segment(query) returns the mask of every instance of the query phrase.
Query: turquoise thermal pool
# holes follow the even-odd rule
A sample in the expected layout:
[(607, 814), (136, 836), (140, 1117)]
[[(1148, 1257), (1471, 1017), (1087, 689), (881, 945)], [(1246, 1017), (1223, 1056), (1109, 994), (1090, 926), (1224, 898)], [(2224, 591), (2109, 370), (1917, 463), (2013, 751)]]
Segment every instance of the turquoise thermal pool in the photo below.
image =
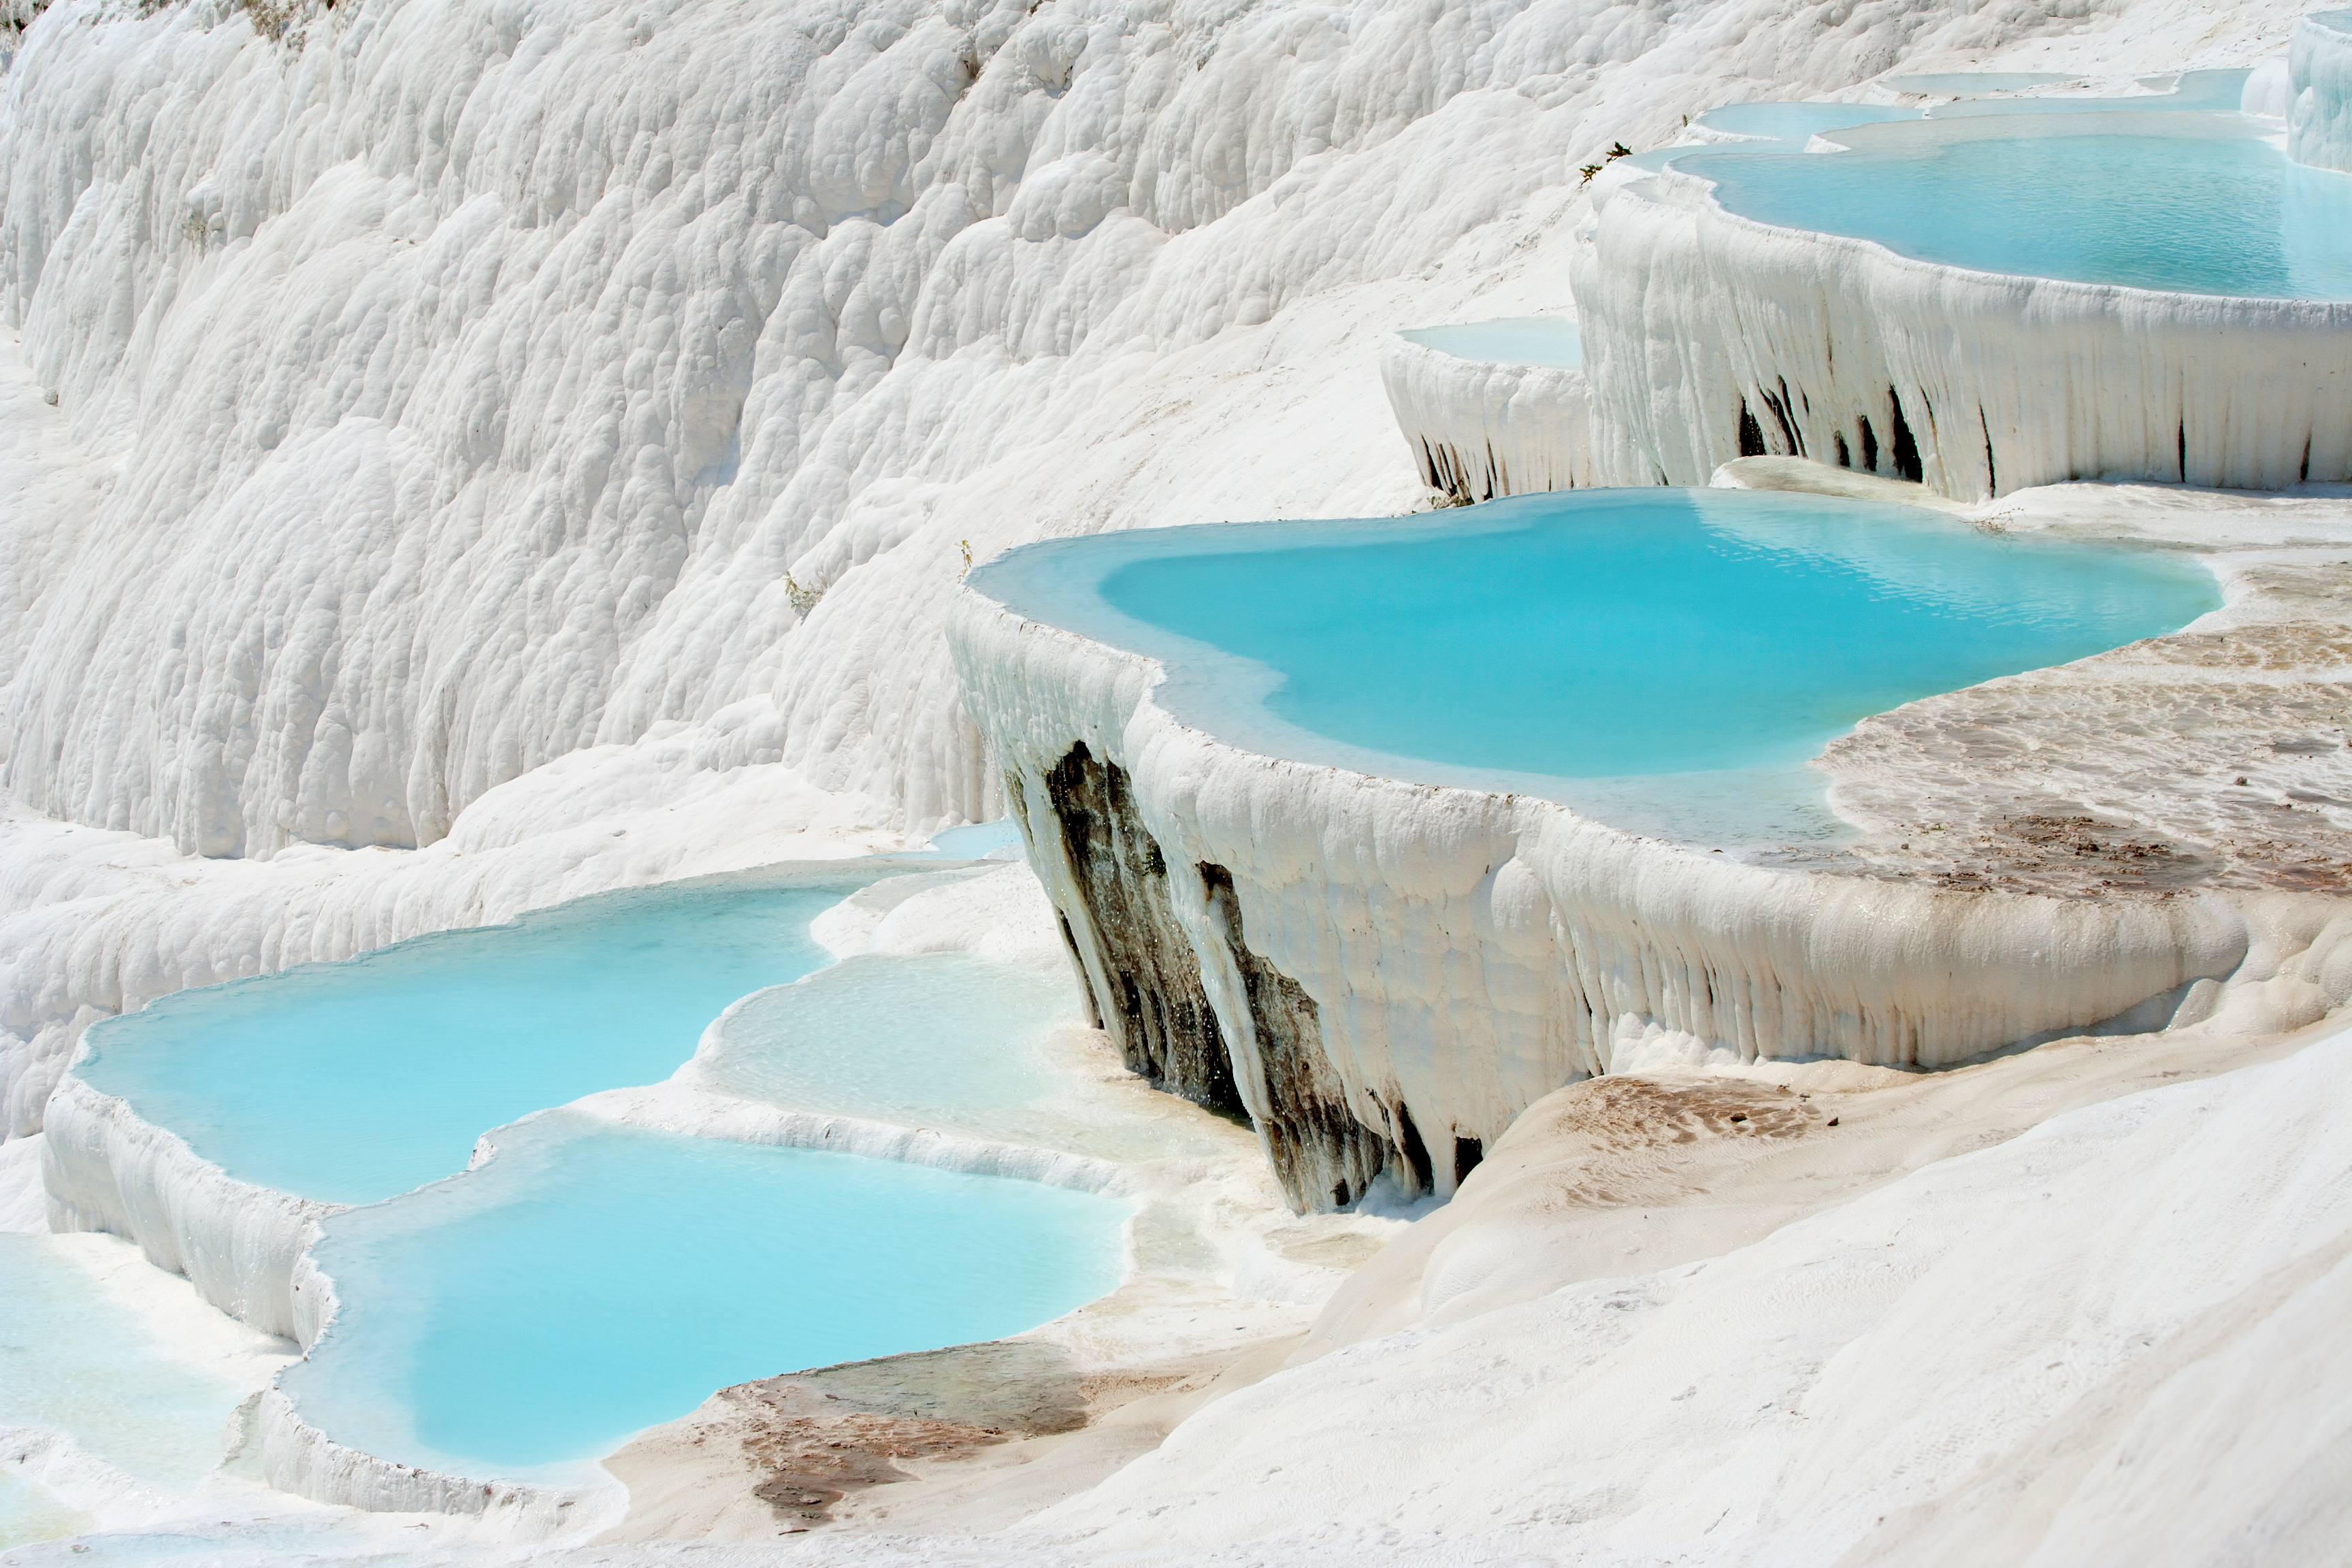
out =
[(785, 875), (752, 873), (614, 892), (528, 914), (509, 925), (427, 935), (345, 961), (172, 994), (136, 1013), (94, 1026), (77, 1074), (98, 1089), (123, 1097), (144, 1120), (170, 1129), (233, 1177), (292, 1194), (346, 1205), (376, 1202), (464, 1169), (478, 1135), (530, 1112), (605, 1089), (663, 1079), (691, 1056), (703, 1028), (736, 998), (815, 970), (828, 956), (806, 933), (813, 916), (886, 870), (847, 867)]
[(1429, 518), (1209, 526), (1109, 534), (1023, 547), (972, 574), (971, 586), (1020, 614), (1162, 660), (1170, 672), (1158, 699), (1177, 718), (1245, 748), (1410, 780), (1542, 795), (1622, 827), (1724, 843), (1837, 834), (1809, 758), (1862, 718), (1913, 700), (2174, 630), (2221, 603), (2216, 581), (2194, 563), (2153, 552), (1985, 533), (1947, 518), (1899, 506), (1754, 491), (1658, 489), (1559, 491)]
[[(1853, 105), (1741, 106), (1706, 116), (1709, 127), (1790, 139), (1763, 145), (1675, 153), (1672, 169), (1712, 183), (1714, 200), (1727, 212), (1774, 226), (1874, 241), (1904, 257), (1971, 270), (2197, 294), (2318, 300), (2352, 300), (2352, 175), (2296, 164), (2273, 142), (2263, 121), (2232, 112), (2129, 112), (2137, 100), (2014, 100), (1949, 105), (1923, 118), (1872, 110), (1863, 124)], [(1844, 150), (1796, 153), (1795, 136), (1832, 132)]]
[(337, 1289), (339, 1313), (306, 1360), (282, 1373), (278, 1384), (305, 1420), (339, 1441), (382, 1458), (451, 1473), (547, 1481), (588, 1479), (586, 1466), (643, 1427), (686, 1414), (718, 1388), (795, 1369), (1005, 1336), (1055, 1318), (1117, 1286), (1127, 1205), (1092, 1194), (847, 1155), (673, 1136), (556, 1110), (499, 1133), (497, 1156), (467, 1175), (330, 1219), (311, 1255)]
[(1571, 369), (1582, 366), (1580, 335), (1575, 322), (1557, 317), (1524, 317), (1405, 330), (1400, 335), (1410, 342), (1470, 361)]
[[(1850, 128), (1886, 122), (1941, 121), (1999, 116), (2170, 112), (2235, 112), (2249, 72), (2236, 69), (2191, 72), (2172, 78), (2146, 78), (2137, 94), (2001, 96), (2073, 79), (2024, 74), (1971, 73), (1887, 79), (1884, 85), (1899, 91), (1953, 100), (1930, 106), (1817, 101), (1759, 101), (1718, 107), (1697, 117), (1696, 126), (1720, 134), (1782, 142), (1798, 152), (1811, 136)], [(1679, 158), (1693, 149), (1679, 146), (1638, 155), (1652, 167)]]

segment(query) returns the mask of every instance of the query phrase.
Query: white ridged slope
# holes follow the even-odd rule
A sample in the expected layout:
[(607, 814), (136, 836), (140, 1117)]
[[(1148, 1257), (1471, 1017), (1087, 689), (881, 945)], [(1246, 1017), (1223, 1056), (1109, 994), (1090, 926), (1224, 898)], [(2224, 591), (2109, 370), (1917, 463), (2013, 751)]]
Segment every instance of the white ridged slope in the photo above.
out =
[(1628, 10), (1612, 0), (1376, 0), (1349, 8), (1280, 0), (1228, 12), (1133, 0), (818, 0), (785, 7), (636, 0), (355, 0), (296, 5), (58, 0), (22, 35), (0, 90), (0, 304), (57, 426), (44, 449), (81, 454), (71, 489), (13, 517), (0, 620), (0, 736), (6, 788), (45, 813), (216, 855), (268, 856), (290, 844), (429, 845), (483, 792), (572, 751), (757, 702), (742, 764), (793, 766), (817, 788), (866, 791), (914, 826), (994, 816), (993, 777), (957, 711), (940, 627), (966, 539), (981, 558), (1031, 537), (1153, 522), (1401, 509), (1414, 490), (1380, 408), (1372, 346), (1404, 321), (1450, 319), (1497, 286), (1553, 309), (1578, 166), (1619, 138), (1648, 146), (1715, 101), (1851, 87), (1908, 56), (1984, 51), (2032, 36), (2157, 65), (2276, 50), (2285, 16), (2192, 17), (2138, 0), (2134, 26), (1957, 0), (1906, 0), (1833, 14), (1787, 0)]

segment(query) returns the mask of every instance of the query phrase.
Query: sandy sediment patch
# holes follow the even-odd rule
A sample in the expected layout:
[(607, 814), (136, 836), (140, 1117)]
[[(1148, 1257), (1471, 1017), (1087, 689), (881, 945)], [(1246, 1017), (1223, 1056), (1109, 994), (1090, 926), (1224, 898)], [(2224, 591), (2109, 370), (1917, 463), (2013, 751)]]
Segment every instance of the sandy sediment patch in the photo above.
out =
[[(681, 1539), (764, 1540), (817, 1530), (962, 1535), (1000, 1529), (1092, 1486), (1157, 1445), (1192, 1409), (1279, 1368), (1298, 1345), (1316, 1309), (1291, 1303), (1238, 1301), (1213, 1288), (1146, 1279), (1029, 1336), (789, 1373), (722, 1390), (686, 1418), (644, 1432), (603, 1464), (629, 1491), (629, 1513), (601, 1542)], [(1154, 1328), (1167, 1331), (1163, 1349), (1149, 1347)]]

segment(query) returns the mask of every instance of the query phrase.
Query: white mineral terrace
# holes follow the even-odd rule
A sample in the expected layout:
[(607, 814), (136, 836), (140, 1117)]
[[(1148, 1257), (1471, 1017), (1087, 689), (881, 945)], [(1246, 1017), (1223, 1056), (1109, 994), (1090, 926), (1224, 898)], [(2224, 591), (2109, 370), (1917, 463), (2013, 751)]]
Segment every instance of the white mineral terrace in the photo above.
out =
[[(2205, 528), (2180, 528), (2165, 497), (2121, 504), (2057, 489), (1984, 523), (2175, 543), (2227, 537), (2228, 607), (2187, 631), (2068, 667), (1917, 702), (1867, 721), (1831, 749), (1832, 796), (1864, 831), (1853, 846), (1735, 857), (1629, 834), (1538, 797), (1420, 784), (1249, 752), (1178, 721), (1154, 698), (1165, 671), (1153, 660), (1018, 615), (968, 586), (950, 624), (967, 701), (1006, 769), (1036, 866), (1081, 954), (1108, 1027), (1150, 1033), (1153, 1002), (1122, 1026), (1120, 994), (1193, 976), (1232, 1054), (1234, 1080), (1297, 1203), (1344, 1203), (1386, 1159), (1423, 1165), (1442, 1195), (1461, 1173), (1447, 1151), (1489, 1144), (1549, 1088), (1581, 1076), (1655, 1067), (1832, 1058), (1875, 1066), (1937, 1067), (2093, 1026), (2129, 1031), (2198, 1022), (2228, 1008), (2287, 1027), (2320, 1016), (2352, 986), (2340, 945), (2352, 779), (2339, 709), (2345, 527), (2333, 502), (2273, 511), (2212, 496), (2184, 510)], [(2168, 721), (2179, 691), (2229, 679), (2231, 637), (2284, 645), (2258, 689), (2320, 722), (2308, 743), (2273, 740), (2265, 702), (2209, 731), (2196, 717)], [(2259, 750), (2309, 758), (2312, 777), (2237, 819), (2216, 772)], [(1727, 482), (1917, 490), (1769, 459)], [(2052, 685), (2036, 721), (2056, 742), (2047, 756), (2019, 728), (2011, 693)], [(2211, 752), (2212, 765), (2116, 775), (2145, 746), (2166, 759)], [(1955, 773), (1928, 738), (1958, 727), (1982, 756)], [(1076, 857), (1081, 823), (1124, 816), (1110, 849)], [(1304, 991), (1307, 1023), (1265, 1001), (1278, 984)], [(2274, 816), (2300, 836), (2281, 853), (2263, 829)], [(2197, 829), (2198, 844), (2166, 843), (2155, 824)], [(2095, 795), (2056, 766), (2108, 778)], [(1109, 794), (1072, 782), (1108, 769)], [(1317, 1121), (1342, 1107), (1354, 1129)]]
[(2289, 58), (2288, 152), (2295, 160), (2319, 168), (2352, 171), (2352, 11), (2330, 11), (2309, 14), (2298, 20)]
[[(1797, 456), (1920, 479), (1944, 496), (1973, 501), (2070, 479), (2147, 479), (2263, 489), (2352, 478), (2352, 303), (2342, 297), (2246, 297), (2218, 287), (2197, 292), (1937, 263), (1868, 240), (1728, 212), (1685, 157), (1655, 174), (1607, 186), (1571, 268), (1592, 388), (1593, 470), (1602, 484), (1702, 483), (1718, 464), (1748, 453)], [(2142, 142), (2147, 179), (2161, 182), (2166, 159), (2253, 137), (2240, 114), (2117, 111), (2088, 115), (1991, 114), (1859, 125), (1825, 133), (1802, 160), (1858, 156), (1920, 164), (1978, 142), (2098, 135)], [(2132, 203), (2131, 189), (2084, 190), (2081, 201)], [(2307, 41), (2297, 58), (2316, 72), (2326, 68)], [(2248, 248), (2280, 242), (2245, 233)]]
[[(2274, 0), (0, 0), (0, 1568), (2238, 1568), (2341, 1562), (2352, 1538), (2352, 16)], [(1186, 684), (1199, 672), (991, 595), (1003, 562), (1104, 542), (1154, 560), (1166, 537), (1387, 528), (1433, 543), (1416, 573), (1368, 552), (1305, 636), (1388, 675), (1347, 688), (1383, 724), (1470, 545), (1554, 507), (1559, 532), (1604, 506), (1876, 518), (1808, 597), (1809, 631), (1740, 596), (1738, 573), (1518, 574), (1524, 620), (1583, 630), (1615, 663), (1425, 659), (1428, 708), (1465, 729), (1580, 741), (1579, 670), (1633, 705), (1654, 673), (1747, 637), (1754, 682), (1642, 707), (1693, 734), (1771, 684), (1828, 692), (1789, 755), (1689, 769), (1571, 770), (1315, 730), (1248, 661), (1236, 697), (1298, 725), (1234, 731)], [(1927, 524), (1965, 549), (1920, 554), (1984, 617), (1942, 614), (1958, 648), (2034, 618), (2101, 638), (1865, 702), (1832, 673), (1937, 640), (1809, 607), (1911, 602), (1895, 559)], [(824, 897), (719, 934), (701, 879), (787, 879)], [(574, 934), (469, 971), (452, 959), (437, 998), (398, 965), (529, 931)], [(339, 1012), (283, 1005), (324, 967), (376, 980)], [(564, 921), (624, 904), (671, 911), (601, 948)], [(1265, 623), (1294, 578), (1263, 571), (1256, 595), (1200, 596)]]
[(1515, 353), (1509, 342), (1513, 328), (1549, 328), (1542, 336), (1574, 342), (1572, 323), (1503, 321), (1475, 342), (1460, 342), (1461, 328), (1401, 333), (1381, 343), (1380, 371), (1392, 410), (1425, 482), (1463, 503), (1591, 483), (1593, 471), (1588, 433), (1590, 394), (1578, 353), (1563, 353), (1553, 341), (1533, 353)]

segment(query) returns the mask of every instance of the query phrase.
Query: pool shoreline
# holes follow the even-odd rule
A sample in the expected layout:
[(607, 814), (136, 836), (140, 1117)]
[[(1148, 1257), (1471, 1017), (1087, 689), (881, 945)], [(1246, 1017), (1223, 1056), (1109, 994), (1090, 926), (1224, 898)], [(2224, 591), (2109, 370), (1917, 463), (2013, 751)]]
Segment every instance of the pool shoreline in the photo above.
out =
[[(263, 1474), (272, 1487), (313, 1501), (377, 1512), (432, 1512), (481, 1516), (513, 1540), (538, 1540), (607, 1529), (627, 1513), (629, 1494), (594, 1456), (539, 1468), (583, 1472), (581, 1482), (515, 1478), (493, 1467), (438, 1468), (385, 1458), (343, 1441), (305, 1417), (297, 1400), (274, 1378), (256, 1411)], [(794, 1111), (671, 1084), (607, 1090), (564, 1107), (554, 1107), (484, 1134), (469, 1170), (434, 1184), (460, 1181), (499, 1158), (500, 1137), (558, 1111), (578, 1111), (601, 1121), (733, 1143), (818, 1151), (1129, 1197), (1150, 1184), (1114, 1163), (811, 1112)], [(334, 1279), (306, 1247), (292, 1265), (306, 1355), (331, 1330), (341, 1308)], [(1132, 1213), (1122, 1226), (1121, 1287), (1136, 1273)], [(667, 1421), (641, 1429), (615, 1447), (624, 1447)]]

